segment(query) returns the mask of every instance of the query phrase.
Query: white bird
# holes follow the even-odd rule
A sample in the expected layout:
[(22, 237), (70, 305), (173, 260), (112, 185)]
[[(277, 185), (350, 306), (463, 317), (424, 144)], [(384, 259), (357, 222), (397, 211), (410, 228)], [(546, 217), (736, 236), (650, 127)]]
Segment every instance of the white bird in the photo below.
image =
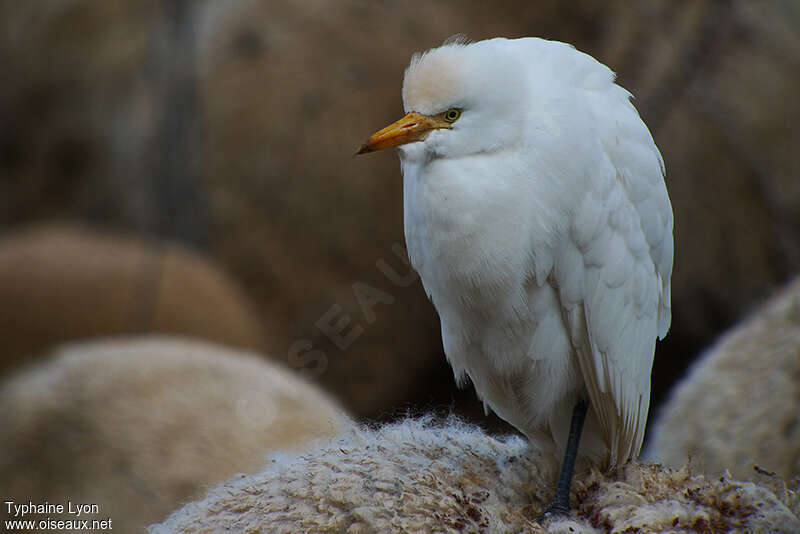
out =
[(469, 377), (483, 402), (540, 447), (555, 446), (565, 457), (550, 513), (562, 514), (567, 512), (575, 454), (603, 455), (610, 468), (637, 457), (642, 444), (649, 407), (651, 373), (656, 339), (665, 337), (671, 321), (670, 282), (673, 260), (673, 215), (665, 184), (663, 159), (632, 103), (630, 93), (614, 83), (615, 73), (595, 59), (563, 43), (534, 38), (494, 39), (471, 43), (458, 39), (413, 57), (405, 72), (402, 94), (406, 116), (367, 139), (358, 154), (398, 145), (404, 184), (405, 235), (410, 259), (440, 316), (444, 350), (460, 385)]

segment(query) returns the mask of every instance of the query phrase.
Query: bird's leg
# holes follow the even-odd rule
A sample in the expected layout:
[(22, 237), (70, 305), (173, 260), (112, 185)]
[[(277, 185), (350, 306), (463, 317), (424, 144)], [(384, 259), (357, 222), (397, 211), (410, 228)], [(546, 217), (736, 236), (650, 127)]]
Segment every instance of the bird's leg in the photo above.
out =
[(557, 516), (569, 514), (569, 501), (572, 477), (583, 427), (588, 408), (588, 403), (584, 400), (578, 400), (573, 410), (567, 445), (554, 497), (545, 512), (545, 516)]

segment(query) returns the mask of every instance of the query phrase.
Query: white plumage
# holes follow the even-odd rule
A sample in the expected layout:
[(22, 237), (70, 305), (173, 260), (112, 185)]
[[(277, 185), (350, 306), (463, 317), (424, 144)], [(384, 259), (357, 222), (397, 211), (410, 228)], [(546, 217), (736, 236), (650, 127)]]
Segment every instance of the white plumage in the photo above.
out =
[(656, 338), (665, 336), (670, 324), (670, 279), (673, 259), (672, 212), (664, 180), (664, 165), (652, 138), (630, 101), (630, 94), (615, 84), (612, 70), (566, 44), (534, 38), (496, 39), (467, 44), (457, 40), (414, 57), (405, 73), (403, 99), (407, 117), (371, 137), (360, 152), (398, 145), (404, 182), (405, 233), (410, 259), (440, 315), (444, 350), (460, 383), (468, 375), (484, 403), (542, 447), (554, 441), (563, 451), (573, 406), (581, 395), (591, 403), (582, 448), (584, 454), (609, 454), (609, 463), (616, 466), (636, 456), (641, 448), (649, 405), (651, 372)]

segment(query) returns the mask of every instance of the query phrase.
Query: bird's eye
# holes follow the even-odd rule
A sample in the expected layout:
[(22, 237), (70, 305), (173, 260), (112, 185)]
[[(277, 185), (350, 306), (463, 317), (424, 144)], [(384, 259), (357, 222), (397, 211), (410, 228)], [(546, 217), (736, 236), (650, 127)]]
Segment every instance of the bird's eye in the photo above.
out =
[(446, 122), (453, 123), (459, 118), (461, 114), (461, 110), (456, 108), (452, 108), (443, 113), (443, 117)]

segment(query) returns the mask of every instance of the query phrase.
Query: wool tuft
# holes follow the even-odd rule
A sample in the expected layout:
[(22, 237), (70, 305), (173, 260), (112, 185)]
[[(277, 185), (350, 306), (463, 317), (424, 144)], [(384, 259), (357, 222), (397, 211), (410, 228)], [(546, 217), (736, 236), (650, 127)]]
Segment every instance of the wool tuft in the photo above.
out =
[[(0, 383), (0, 497), (17, 502), (96, 503), (100, 513), (80, 519), (112, 519), (114, 532), (139, 532), (148, 524), (161, 520), (182, 503), (200, 497), (208, 487), (241, 472), (257, 471), (269, 451), (301, 449), (315, 440), (335, 435), (352, 423), (335, 401), (292, 371), (261, 356), (208, 343), (158, 336), (86, 342), (68, 345)], [(47, 517), (54, 520), (75, 518), (67, 515)], [(5, 505), (0, 518), (7, 518)]]
[(657, 465), (631, 464), (611, 474), (604, 474), (586, 465), (576, 473), (572, 496), (573, 511), (568, 517), (540, 525), (536, 520), (548, 502), (558, 468), (557, 459), (549, 453), (531, 449), (525, 440), (517, 436), (498, 438), (453, 419), (442, 421), (427, 418), (406, 420), (377, 429), (351, 427), (340, 436), (300, 454), (276, 454), (269, 457), (266, 467), (258, 473), (238, 476), (210, 490), (205, 497), (174, 512), (165, 522), (149, 527), (150, 534), (218, 532), (222, 531), (291, 533), (456, 532), (552, 532), (578, 534), (606, 532), (723, 531), (738, 530), (782, 532), (800, 532), (800, 519), (786, 505), (797, 497), (796, 489), (778, 497), (770, 489), (751, 483), (693, 474), (687, 469), (674, 471)]
[(676, 388), (654, 424), (651, 444), (645, 457), (677, 468), (690, 461), (693, 468), (716, 476), (728, 470), (737, 478), (758, 480), (773, 472), (782, 477), (789, 478), (800, 475), (800, 278), (798, 278), (742, 323), (733, 328), (702, 356)]

